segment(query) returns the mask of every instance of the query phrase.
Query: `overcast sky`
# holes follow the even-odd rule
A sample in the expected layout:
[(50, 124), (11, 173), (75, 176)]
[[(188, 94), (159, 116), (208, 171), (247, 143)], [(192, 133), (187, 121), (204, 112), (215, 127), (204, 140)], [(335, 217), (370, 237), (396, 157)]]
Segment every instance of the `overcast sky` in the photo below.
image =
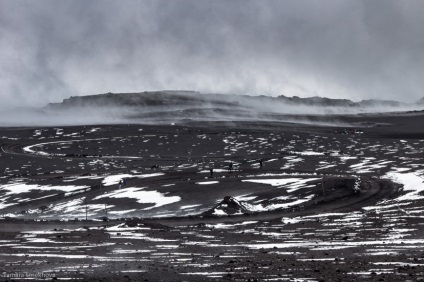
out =
[(109, 92), (134, 92), (169, 89), (256, 95), (321, 96), (358, 100), (371, 98), (390, 99), (412, 102), (424, 96), (424, 1), (370, 0), (283, 1), (215, 0), (89, 1), (83, 0), (41, 1), (0, 0), (0, 107), (19, 105), (42, 106), (47, 103), (61, 101), (69, 96), (84, 95)]

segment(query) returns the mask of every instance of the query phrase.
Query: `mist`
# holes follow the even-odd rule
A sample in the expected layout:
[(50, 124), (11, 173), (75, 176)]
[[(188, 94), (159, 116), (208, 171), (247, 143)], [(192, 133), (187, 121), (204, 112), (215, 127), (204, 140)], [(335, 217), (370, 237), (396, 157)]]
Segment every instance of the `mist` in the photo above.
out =
[(14, 1), (0, 1), (0, 108), (7, 109), (18, 106), (41, 107), (51, 102), (59, 102), (68, 97), (110, 92), (132, 92), (162, 90), (193, 90), (205, 93), (220, 93), (275, 96), (281, 95), (306, 97), (315, 96), (351, 99), (357, 101), (364, 99), (389, 99), (413, 102), (423, 97), (424, 49), (424, 2), (419, 0), (398, 1), (388, 0), (272, 1), (235, 0), (231, 1), (158, 0), (150, 1), (57, 1), (45, 0), (39, 1), (18, 0)]
[(15, 108), (11, 110), (0, 111), (0, 127), (19, 126), (29, 127), (48, 126), (94, 125), (117, 124), (154, 124), (171, 125), (182, 124), (186, 125), (199, 122), (223, 122), (230, 123), (238, 121), (261, 122), (278, 122), (304, 124), (323, 126), (359, 126), (348, 123), (344, 117), (364, 114), (371, 115), (378, 115), (382, 113), (413, 114), (413, 111), (423, 111), (424, 103), (420, 104), (396, 103), (392, 101), (370, 100), (355, 103), (349, 100), (307, 99), (280, 97), (236, 95), (191, 92), (185, 91), (161, 91), (159, 92), (127, 93), (114, 94), (110, 93), (100, 95), (78, 96), (71, 97), (60, 103), (53, 103), (41, 108)]

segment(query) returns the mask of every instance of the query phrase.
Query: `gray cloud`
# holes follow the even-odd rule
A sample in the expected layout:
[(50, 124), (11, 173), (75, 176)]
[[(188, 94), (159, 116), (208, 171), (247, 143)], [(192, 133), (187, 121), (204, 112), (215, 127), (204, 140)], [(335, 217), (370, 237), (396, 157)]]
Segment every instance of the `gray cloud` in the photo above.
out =
[(309, 1), (303, 0), (282, 1), (224, 0), (87, 1), (83, 0), (69, 1), (0, 1), (0, 93), (3, 107), (20, 105), (37, 106), (59, 101), (70, 96), (109, 92), (130, 92), (167, 89), (184, 89), (211, 92), (273, 95), (324, 96), (336, 98), (365, 99), (374, 98), (413, 101), (423, 97), (424, 51), (424, 2), (420, 0), (378, 0), (368, 1), (350, 0)]

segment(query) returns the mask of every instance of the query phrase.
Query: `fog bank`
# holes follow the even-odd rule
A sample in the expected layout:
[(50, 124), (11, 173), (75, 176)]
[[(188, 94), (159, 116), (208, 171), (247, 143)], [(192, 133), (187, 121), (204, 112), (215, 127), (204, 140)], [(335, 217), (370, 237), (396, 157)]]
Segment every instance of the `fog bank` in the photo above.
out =
[(349, 115), (386, 113), (391, 112), (417, 111), (424, 109), (424, 103), (418, 103), (410, 104), (393, 101), (381, 100), (367, 100), (356, 102), (345, 100), (316, 97), (311, 98), (255, 96), (220, 94), (206, 94), (190, 91), (162, 91), (158, 92), (127, 93), (115, 94), (111, 93), (78, 97), (70, 97), (59, 103), (50, 104), (40, 108), (18, 108), (0, 112), (0, 126), (58, 126), (108, 124), (174, 124), (198, 121), (262, 121), (316, 124), (337, 126), (342, 124), (339, 117)]

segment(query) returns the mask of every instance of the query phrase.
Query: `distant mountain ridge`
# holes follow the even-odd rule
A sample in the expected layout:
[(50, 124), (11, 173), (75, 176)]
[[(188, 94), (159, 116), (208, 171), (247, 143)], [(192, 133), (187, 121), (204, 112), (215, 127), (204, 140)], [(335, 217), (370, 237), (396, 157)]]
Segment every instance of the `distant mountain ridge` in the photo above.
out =
[(335, 99), (315, 96), (306, 98), (281, 96), (273, 97), (263, 95), (257, 96), (222, 94), (204, 94), (193, 91), (156, 91), (154, 92), (126, 93), (111, 93), (83, 96), (70, 97), (59, 103), (51, 103), (41, 108), (32, 108), (10, 109), (0, 113), (0, 126), (40, 126), (112, 124), (126, 124), (130, 123), (151, 124), (187, 124), (191, 122), (229, 122), (242, 121), (255, 123), (259, 121), (276, 122), (283, 122), (287, 124), (309, 124), (331, 126), (351, 126), (345, 122), (344, 117), (364, 114), (379, 115), (383, 113), (391, 113), (424, 114), (424, 98), (414, 103), (405, 103), (387, 100), (365, 100), (358, 102), (354, 102), (348, 99)]
[(424, 104), (424, 97), (413, 104), (389, 100), (363, 100), (359, 102), (354, 102), (348, 99), (336, 99), (316, 96), (312, 97), (303, 98), (295, 96), (289, 97), (283, 95), (275, 97), (261, 95), (257, 96), (222, 94), (204, 94), (194, 91), (154, 91), (152, 92), (128, 93), (110, 93), (82, 96), (73, 96), (64, 100), (60, 103), (51, 103), (46, 106), (47, 109), (55, 109), (59, 108), (96, 106), (100, 107), (121, 106), (138, 107), (179, 106), (204, 106), (205, 103), (213, 107), (249, 106), (250, 104), (254, 105), (259, 102), (263, 102), (285, 104), (291, 106), (304, 106), (335, 107), (363, 108), (372, 107), (389, 107), (393, 108), (400, 107), (407, 107), (419, 104)]
[[(312, 97), (302, 98), (295, 96), (294, 97), (278, 96), (279, 99), (282, 99), (295, 104), (315, 106), (340, 107), (372, 107), (379, 106), (396, 107), (409, 106), (412, 104), (391, 100), (382, 100), (374, 99), (362, 100), (358, 102), (354, 102), (348, 99), (336, 99), (316, 96)], [(424, 103), (424, 98), (422, 98), (422, 103)]]

